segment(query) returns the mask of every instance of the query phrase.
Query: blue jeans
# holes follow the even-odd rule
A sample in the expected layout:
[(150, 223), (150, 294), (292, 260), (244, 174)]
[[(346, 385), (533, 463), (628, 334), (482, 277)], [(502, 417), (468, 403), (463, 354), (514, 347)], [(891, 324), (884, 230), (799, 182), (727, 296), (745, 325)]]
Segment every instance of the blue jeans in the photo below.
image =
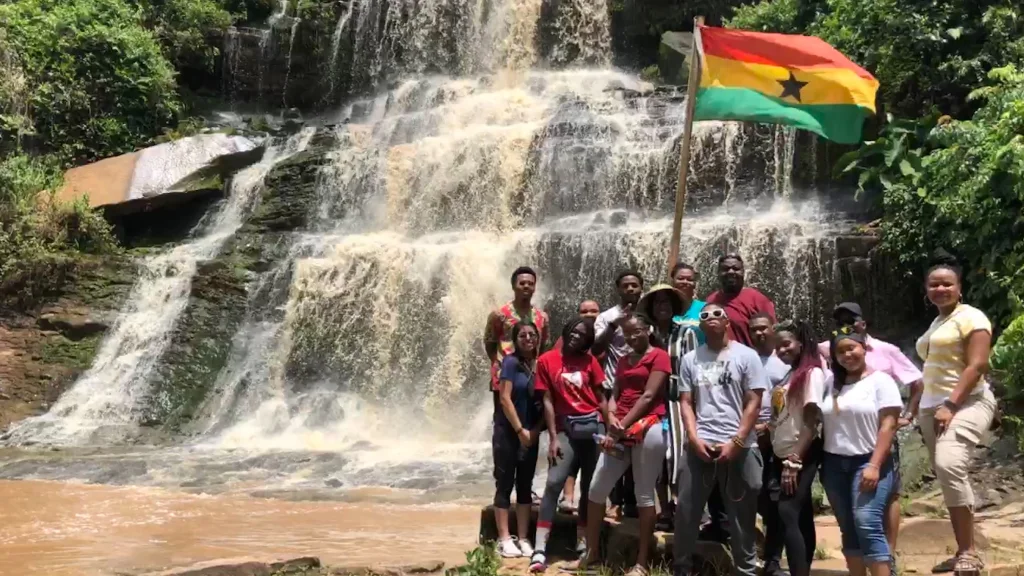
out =
[(862, 472), (870, 460), (871, 455), (846, 456), (826, 453), (823, 460), (822, 482), (841, 531), (843, 552), (845, 556), (862, 557), (869, 563), (891, 561), (891, 553), (883, 527), (883, 519), (895, 482), (891, 455), (881, 468), (877, 489), (872, 492), (863, 492), (860, 487)]

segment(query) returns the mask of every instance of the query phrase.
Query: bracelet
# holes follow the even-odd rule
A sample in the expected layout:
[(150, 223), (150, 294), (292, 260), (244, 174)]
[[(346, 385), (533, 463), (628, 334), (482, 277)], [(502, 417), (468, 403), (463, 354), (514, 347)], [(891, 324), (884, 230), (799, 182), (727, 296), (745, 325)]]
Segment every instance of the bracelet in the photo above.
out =
[(879, 470), (879, 466), (876, 465), (871, 463), (869, 463), (864, 467), (869, 468), (874, 468), (875, 470)]
[(745, 448), (745, 442), (738, 436), (733, 436), (730, 440), (733, 444), (740, 448)]
[(792, 462), (798, 464), (802, 464), (802, 460), (799, 454), (795, 453), (791, 453), (784, 457), (784, 461)]
[(948, 399), (943, 402), (943, 406), (950, 410), (951, 412), (956, 413), (959, 409), (960, 406)]
[(801, 462), (794, 462), (790, 460), (783, 460), (782, 462), (784, 467), (789, 469), (798, 470), (802, 470), (803, 466)]

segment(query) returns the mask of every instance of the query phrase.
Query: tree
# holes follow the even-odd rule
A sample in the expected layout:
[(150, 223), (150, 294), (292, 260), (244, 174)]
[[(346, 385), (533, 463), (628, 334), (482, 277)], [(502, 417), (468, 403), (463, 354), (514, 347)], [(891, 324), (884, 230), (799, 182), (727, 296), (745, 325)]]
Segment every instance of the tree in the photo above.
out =
[[(174, 68), (164, 56), (154, 35), (143, 27), (141, 13), (121, 0), (20, 0), (0, 6), (0, 21), (5, 22), (7, 50), (15, 54), (24, 77), (25, 118), (31, 118), (31, 128), (0, 121), (0, 140), (16, 142), (29, 151), (54, 152), (65, 162), (79, 162), (128, 151), (175, 123), (181, 107), (176, 88)], [(0, 102), (0, 109), (10, 108), (10, 102)]]

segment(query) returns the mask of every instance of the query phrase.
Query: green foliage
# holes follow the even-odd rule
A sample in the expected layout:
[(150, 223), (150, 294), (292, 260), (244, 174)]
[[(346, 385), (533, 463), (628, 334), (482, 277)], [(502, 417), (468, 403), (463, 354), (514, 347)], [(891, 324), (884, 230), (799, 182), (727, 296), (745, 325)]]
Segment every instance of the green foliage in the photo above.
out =
[(74, 265), (77, 255), (82, 252), (99, 254), (115, 252), (118, 248), (110, 227), (100, 214), (90, 209), (83, 198), (67, 206), (58, 202), (52, 193), (61, 185), (61, 172), (55, 158), (15, 155), (0, 161), (0, 304), (24, 307), (32, 305), (41, 296), (60, 287), (65, 276)]
[(969, 116), (972, 110), (966, 98), (971, 88), (982, 83), (988, 71), (1005, 63), (1024, 61), (1024, 11), (1019, 4), (1003, 0), (956, 0), (945, 2), (930, 0), (766, 0), (738, 10), (728, 25), (739, 28), (818, 35), (874, 74), (880, 82), (880, 99), (887, 110), (899, 116), (916, 117), (933, 108), (959, 119)]
[(166, 55), (178, 68), (191, 68), (213, 70), (219, 51), (219, 46), (211, 42), (214, 33), (229, 27), (236, 17), (217, 0), (144, 0), (140, 3), (148, 26), (162, 45)]
[(742, 6), (738, 8), (728, 22), (728, 27), (757, 31), (787, 33), (802, 33), (812, 25), (817, 14), (816, 8), (818, 4), (824, 5), (824, 1), (814, 2), (807, 0), (770, 0)]
[(1013, 303), (1017, 315), (999, 337), (992, 351), (990, 361), (993, 378), (1001, 384), (1004, 390), (1004, 402), (1007, 414), (1003, 417), (1003, 425), (1007, 432), (1015, 437), (1018, 449), (1024, 453), (1024, 392), (1024, 308), (1019, 300)]
[(939, 246), (952, 250), (968, 263), (965, 269), (965, 282), (969, 288), (968, 299), (986, 311), (998, 325), (1004, 325), (1010, 319), (1012, 302), (1024, 297), (1024, 74), (1009, 66), (991, 71), (992, 85), (973, 92), (972, 99), (985, 102), (971, 120), (951, 122), (932, 131), (928, 142), (934, 148), (921, 157), (921, 171), (910, 174), (890, 173), (891, 185), (883, 197), (884, 216), (883, 227), (885, 247), (911, 269), (922, 270), (928, 254)]
[(1001, 334), (992, 350), (991, 363), (993, 375), (1005, 388), (1008, 399), (1012, 401), (1024, 400), (1024, 313), (1020, 313), (1007, 327)]
[(661, 73), (660, 68), (656, 65), (652, 65), (645, 68), (641, 71), (640, 76), (643, 80), (654, 83), (661, 83)]
[(462, 566), (447, 572), (448, 576), (496, 576), (501, 566), (501, 559), (497, 552), (495, 544), (491, 542), (472, 549), (466, 553), (466, 564)]
[(926, 154), (929, 138), (940, 119), (937, 113), (918, 120), (905, 120), (889, 117), (876, 140), (865, 142), (864, 145), (841, 156), (834, 167), (834, 175), (837, 179), (849, 175), (857, 175), (858, 194), (869, 188), (882, 188), (887, 191), (891, 190), (894, 182), (902, 181), (915, 188), (919, 185), (923, 168), (930, 159)]
[(0, 135), (7, 134), (11, 136), (8, 146), (4, 146), (6, 138), (0, 138), (0, 153), (12, 143), (20, 141), (21, 137), (32, 133), (33, 129), (31, 120), (28, 115), (28, 91), (27, 80), (21, 64), (21, 58), (8, 43), (7, 34), (4, 29), (0, 29)]
[[(24, 77), (25, 117), (31, 119), (31, 130), (8, 122), (0, 123), (0, 140), (11, 142), (21, 141), (28, 149), (51, 151), (68, 161), (83, 161), (131, 150), (164, 127), (172, 124), (180, 110), (173, 70), (152, 33), (144, 28), (139, 12), (121, 0), (19, 0), (12, 3), (0, 4), (0, 21), (5, 23), (7, 50), (17, 54), (18, 64)], [(0, 108), (8, 108), (10, 103), (0, 103)]]

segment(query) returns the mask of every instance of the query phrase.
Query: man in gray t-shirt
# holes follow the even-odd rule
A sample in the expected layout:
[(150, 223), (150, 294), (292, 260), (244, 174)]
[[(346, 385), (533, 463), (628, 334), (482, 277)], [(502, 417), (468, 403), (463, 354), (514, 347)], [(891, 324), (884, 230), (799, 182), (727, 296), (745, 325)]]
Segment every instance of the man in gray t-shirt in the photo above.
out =
[[(757, 353), (738, 342), (728, 341), (721, 350), (715, 351), (705, 344), (684, 356), (680, 365), (680, 390), (692, 396), (697, 436), (707, 444), (718, 445), (729, 443), (739, 432), (747, 393), (756, 390), (767, 390), (770, 386), (768, 376)], [(757, 439), (751, 426), (740, 439), (747, 446), (753, 446)], [(760, 413), (762, 393), (758, 393), (757, 413)]]
[(728, 318), (721, 306), (708, 303), (700, 313), (701, 328), (706, 336), (706, 343), (683, 357), (679, 363), (680, 403), (688, 444), (683, 466), (687, 468), (679, 473), (678, 502), (674, 543), (675, 574), (689, 574), (693, 567), (692, 558), (702, 514), (713, 486), (717, 484), (723, 495), (731, 529), (731, 544), (736, 575), (757, 576), (755, 538), (758, 497), (762, 482), (762, 463), (754, 430), (761, 404), (761, 396), (770, 385), (767, 374), (757, 353), (744, 345), (730, 341), (728, 334)]

